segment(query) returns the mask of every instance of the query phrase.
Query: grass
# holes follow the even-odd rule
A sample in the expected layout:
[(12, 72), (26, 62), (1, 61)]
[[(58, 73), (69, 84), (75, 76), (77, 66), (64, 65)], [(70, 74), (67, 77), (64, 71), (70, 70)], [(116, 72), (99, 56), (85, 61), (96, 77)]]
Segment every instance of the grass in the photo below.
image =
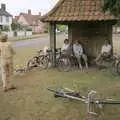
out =
[[(71, 101), (67, 99), (64, 99), (60, 98), (56, 99), (52, 96), (54, 95), (45, 89), (48, 87), (66, 87), (80, 91), (86, 94), (88, 90), (92, 89), (97, 91), (99, 95), (103, 98), (114, 98), (119, 99), (120, 97), (120, 76), (113, 76), (108, 70), (104, 70), (100, 71), (94, 68), (89, 68), (86, 72), (86, 69), (84, 72), (78, 71), (63, 72), (59, 72), (55, 69), (50, 69), (42, 71), (37, 70), (35, 71), (30, 72), (23, 75), (16, 75), (14, 78), (13, 83), (17, 86), (17, 90), (13, 91), (9, 91), (8, 93), (3, 93), (1, 88), (0, 91), (0, 120), (82, 120), (86, 118), (86, 108), (84, 104), (80, 102), (76, 101)], [(16, 48), (17, 55), (15, 57), (15, 65), (18, 64), (25, 64), (25, 63), (28, 59), (30, 57), (36, 53), (34, 52), (40, 49), (45, 45), (35, 45), (37, 46), (21, 48)], [(115, 106), (109, 105), (111, 106), (105, 106), (103, 113), (105, 113), (96, 118), (98, 120), (120, 120), (120, 116), (119, 114), (120, 110), (120, 106)], [(58, 39), (57, 43), (61, 44), (61, 43)]]
[[(103, 93), (103, 94), (113, 98), (119, 98), (120, 96), (119, 92), (120, 88), (120, 84), (119, 77), (113, 77), (109, 72), (105, 71), (99, 71), (99, 72), (94, 69), (91, 69), (87, 72), (83, 73), (79, 71), (74, 71), (66, 73), (59, 72), (55, 70), (37, 71), (32, 72), (27, 74), (23, 76), (15, 76), (14, 82), (17, 86), (17, 90), (15, 91), (11, 91), (5, 94), (2, 92), (0, 92), (0, 100), (1, 98), (0, 107), (0, 120), (5, 120), (9, 118), (11, 120), (47, 120), (45, 119), (52, 120), (73, 120), (84, 119), (85, 117), (85, 105), (77, 101), (70, 101), (66, 99), (56, 99), (52, 96), (54, 95), (45, 89), (48, 87), (59, 87), (63, 86), (80, 91), (80, 90), (84, 93), (86, 93), (89, 89), (93, 89), (98, 91), (98, 93)], [(105, 120), (114, 120), (112, 119), (118, 120), (120, 119), (119, 112), (120, 108), (115, 106), (113, 110), (112, 108), (114, 107), (110, 106), (106, 106), (104, 118), (108, 118)]]

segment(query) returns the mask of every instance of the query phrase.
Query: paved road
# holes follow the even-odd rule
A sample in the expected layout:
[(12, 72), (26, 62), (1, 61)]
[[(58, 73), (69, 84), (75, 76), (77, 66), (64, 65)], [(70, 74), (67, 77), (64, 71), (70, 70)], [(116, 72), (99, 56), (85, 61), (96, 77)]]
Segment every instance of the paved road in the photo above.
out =
[(23, 47), (37, 45), (38, 44), (49, 43), (49, 36), (41, 36), (41, 37), (33, 39), (28, 40), (30, 39), (27, 40), (22, 40), (13, 42), (13, 46), (16, 47)]
[[(13, 42), (13, 46), (16, 47), (24, 47), (31, 46), (39, 44), (48, 44), (49, 42), (49, 35), (44, 35), (46, 36), (42, 36), (38, 38), (34, 39), (29, 39), (31, 40), (27, 39), (29, 40), (25, 40), (17, 41)], [(67, 37), (66, 36), (62, 34), (58, 34), (60, 35), (57, 35), (57, 41), (62, 40), (63, 40)]]

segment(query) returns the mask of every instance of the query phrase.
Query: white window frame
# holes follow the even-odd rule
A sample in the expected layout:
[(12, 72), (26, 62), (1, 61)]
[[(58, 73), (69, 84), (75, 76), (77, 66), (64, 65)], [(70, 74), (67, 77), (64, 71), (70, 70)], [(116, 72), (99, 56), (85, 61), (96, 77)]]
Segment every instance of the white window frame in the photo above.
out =
[(6, 22), (9, 23), (10, 19), (9, 20), (9, 16), (6, 16)]
[(3, 23), (3, 16), (0, 16), (0, 22)]

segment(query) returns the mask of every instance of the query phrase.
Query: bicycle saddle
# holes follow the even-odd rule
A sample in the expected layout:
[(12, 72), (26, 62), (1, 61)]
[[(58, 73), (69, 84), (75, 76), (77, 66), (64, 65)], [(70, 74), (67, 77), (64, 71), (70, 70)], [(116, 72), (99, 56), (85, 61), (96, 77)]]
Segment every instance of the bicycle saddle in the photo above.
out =
[(40, 50), (38, 51), (36, 52), (39, 53), (40, 53), (44, 50)]
[(49, 53), (53, 51), (49, 49), (50, 50), (47, 50), (45, 51)]

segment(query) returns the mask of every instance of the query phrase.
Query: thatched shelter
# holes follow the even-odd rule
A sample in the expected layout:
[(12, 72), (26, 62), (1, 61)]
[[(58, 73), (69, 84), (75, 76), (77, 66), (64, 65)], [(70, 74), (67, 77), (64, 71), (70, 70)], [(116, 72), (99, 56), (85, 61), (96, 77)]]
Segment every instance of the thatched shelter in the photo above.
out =
[(43, 16), (41, 20), (44, 22), (49, 22), (50, 24), (50, 46), (53, 51), (54, 52), (55, 52), (56, 42), (56, 35), (55, 31), (56, 27), (56, 24), (67, 24), (68, 26), (68, 37), (70, 41), (73, 41), (77, 39), (81, 41), (84, 47), (85, 51), (88, 56), (96, 57), (100, 51), (101, 46), (106, 38), (107, 39), (108, 39), (112, 45), (112, 25), (116, 23), (116, 18), (109, 13), (110, 12), (104, 13), (103, 14), (102, 9), (101, 6), (103, 5), (103, 1), (105, 0), (59, 0), (59, 1), (52, 10), (45, 15)]

